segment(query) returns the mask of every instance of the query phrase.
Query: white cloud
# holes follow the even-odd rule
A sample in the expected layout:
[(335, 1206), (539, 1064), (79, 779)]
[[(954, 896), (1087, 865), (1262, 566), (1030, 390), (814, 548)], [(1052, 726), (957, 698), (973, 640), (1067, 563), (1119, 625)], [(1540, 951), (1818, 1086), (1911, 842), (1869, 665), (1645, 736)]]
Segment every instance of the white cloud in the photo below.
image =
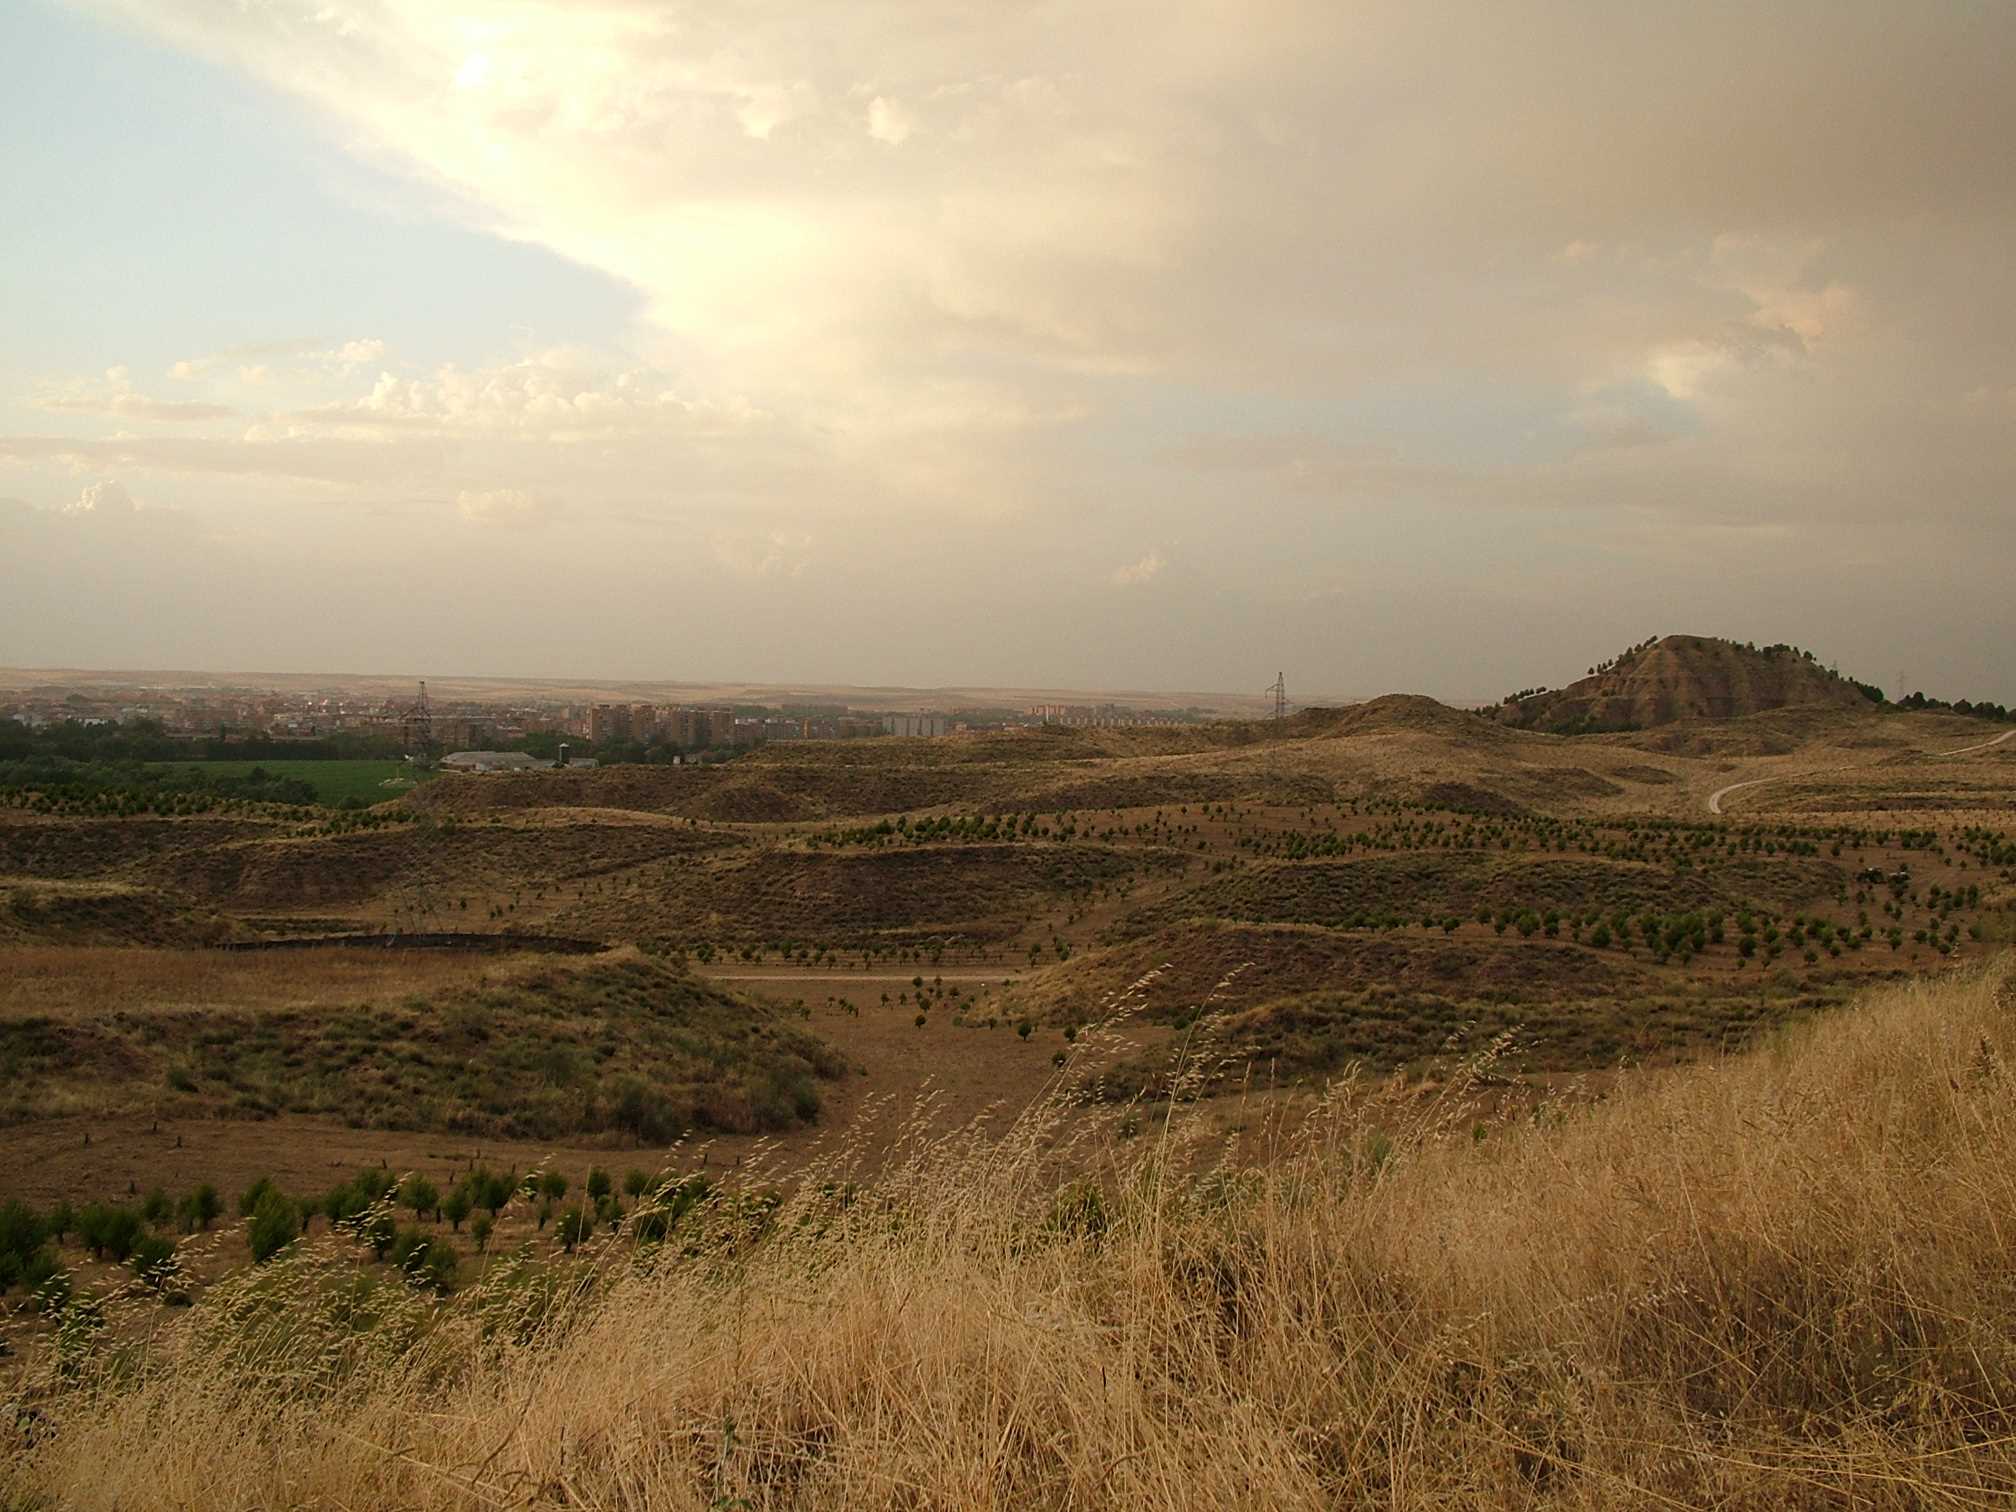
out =
[(735, 116), (745, 133), (752, 139), (767, 142), (778, 129), (806, 113), (812, 106), (812, 90), (800, 80), (799, 82), (751, 85), (737, 91), (740, 97), (735, 107)]
[(384, 340), (376, 338), (348, 340), (323, 355), (326, 360), (344, 372), (379, 362), (385, 355), (387, 348)]
[(891, 146), (899, 145), (909, 138), (915, 128), (915, 117), (898, 102), (878, 95), (870, 103), (867, 114), (867, 130), (872, 139)]
[(232, 417), (239, 412), (232, 406), (196, 401), (163, 400), (132, 393), (99, 395), (74, 395), (50, 397), (37, 401), (37, 407), (52, 412), (91, 414), (157, 421), (209, 421)]
[(132, 389), (130, 371), (124, 364), (106, 369), (104, 381), (80, 380), (43, 384), (31, 403), (46, 412), (102, 416), (153, 421), (184, 422), (212, 421), (231, 417), (238, 412), (228, 405), (192, 400), (165, 400), (138, 393)]
[(64, 513), (102, 518), (131, 515), (136, 512), (137, 506), (125, 487), (116, 480), (109, 479), (86, 485), (76, 500), (65, 508)]
[[(862, 590), (899, 551), (912, 581), (959, 582), (975, 560), (1034, 571), (1108, 541), (1112, 560), (1181, 542), (1174, 576), (1150, 553), (1085, 602), (1164, 618), (1155, 646), (1174, 655), (1199, 593), (1297, 591), (1375, 570), (1446, 601), (1455, 645), (1495, 625), (1475, 584), (1601, 577), (1594, 544), (1633, 532), (1680, 563), (1711, 521), (1769, 521), (1808, 543), (1911, 527), (1965, 532), (1968, 564), (2007, 544), (2016, 476), (2006, 408), (2016, 330), (2016, 207), (2004, 158), (2016, 121), (2004, 60), (2016, 46), (2016, 9), (1930, 5), (1844, 19), (1836, 0), (1795, 0), (1730, 14), (1516, 0), (1484, 9), (1272, 0), (1155, 8), (1124, 0), (1033, 7), (968, 0), (702, 6), (687, 0), (530, 0), (460, 11), (415, 0), (84, 0), (292, 98), (374, 161), (404, 166), (449, 215), (596, 270), (636, 293), (638, 320), (600, 352), (475, 345), (410, 364), (423, 339), (338, 307), (318, 338), (174, 363), (178, 394), (248, 412), (230, 435), (139, 423), (178, 417), (119, 377), (48, 395), (107, 421), (0, 437), (0, 456), (60, 497), (81, 469), (230, 490), (248, 520), (335, 496), (485, 540), (433, 500), (516, 491), (571, 500), (566, 536), (641, 560), (669, 539), (736, 574), (783, 576), (820, 551), (807, 585), (861, 573), (835, 614), (773, 621), (800, 648), (834, 624), (859, 644), (879, 633)], [(510, 313), (566, 341), (561, 308)], [(1780, 613), (1782, 585), (1758, 585), (1759, 615)], [(241, 391), (240, 366), (270, 367), (266, 386)]]
[(488, 526), (527, 526), (544, 523), (557, 511), (554, 502), (524, 489), (506, 488), (483, 490), (462, 490), (456, 496), (457, 510), (463, 520), (473, 524)]
[(1151, 550), (1137, 561), (1116, 568), (1110, 575), (1108, 581), (1113, 587), (1126, 588), (1143, 585), (1152, 581), (1159, 576), (1167, 565), (1166, 560), (1159, 550)]
[(711, 533), (710, 544), (716, 561), (729, 570), (742, 576), (796, 578), (802, 574), (809, 563), (814, 537), (806, 531), (784, 528), (737, 528), (719, 529)]

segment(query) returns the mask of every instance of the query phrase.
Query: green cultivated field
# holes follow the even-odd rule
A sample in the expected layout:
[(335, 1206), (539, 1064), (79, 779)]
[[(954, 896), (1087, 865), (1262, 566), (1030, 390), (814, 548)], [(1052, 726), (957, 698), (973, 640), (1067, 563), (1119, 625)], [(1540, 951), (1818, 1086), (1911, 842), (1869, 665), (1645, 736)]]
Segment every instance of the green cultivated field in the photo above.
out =
[(383, 802), (411, 791), (411, 779), (428, 780), (437, 774), (425, 771), (415, 773), (400, 761), (380, 759), (358, 760), (226, 760), (156, 763), (157, 767), (183, 769), (215, 777), (243, 777), (259, 767), (272, 777), (301, 780), (314, 786), (320, 803), (336, 807), (352, 796), (367, 804)]

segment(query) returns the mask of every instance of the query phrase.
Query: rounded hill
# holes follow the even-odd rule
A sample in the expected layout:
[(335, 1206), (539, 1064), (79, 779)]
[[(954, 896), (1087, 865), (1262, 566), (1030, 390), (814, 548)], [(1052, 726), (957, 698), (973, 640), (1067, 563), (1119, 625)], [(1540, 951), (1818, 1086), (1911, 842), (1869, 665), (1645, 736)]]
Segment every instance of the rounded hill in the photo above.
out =
[(1712, 637), (1672, 635), (1635, 646), (1566, 687), (1513, 694), (1491, 712), (1500, 722), (1517, 728), (1564, 734), (1644, 730), (1690, 719), (1733, 719), (1788, 707), (1868, 708), (1877, 695), (1818, 663), (1810, 653), (1788, 645), (1758, 646)]

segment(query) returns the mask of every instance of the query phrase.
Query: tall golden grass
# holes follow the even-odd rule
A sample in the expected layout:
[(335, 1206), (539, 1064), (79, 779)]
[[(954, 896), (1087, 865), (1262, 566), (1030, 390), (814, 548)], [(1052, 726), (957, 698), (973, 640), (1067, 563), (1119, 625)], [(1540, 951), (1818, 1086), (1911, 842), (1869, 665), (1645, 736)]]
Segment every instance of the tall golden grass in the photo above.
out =
[(1623, 1080), (1599, 1105), (1551, 1105), (1478, 1128), (1464, 1077), (1432, 1097), (1386, 1087), (1339, 1088), (1255, 1167), (1202, 1157), (1183, 1109), (1101, 1145), (1053, 1103), (1032, 1111), (1005, 1140), (919, 1138), (904, 1161), (843, 1201), (844, 1156), (795, 1189), (755, 1239), (749, 1214), (726, 1202), (655, 1251), (618, 1237), (540, 1286), (510, 1265), (440, 1305), (389, 1288), (360, 1298), (351, 1261), (319, 1247), (223, 1287), (141, 1345), (84, 1356), (37, 1395), (26, 1448), (0, 1477), (17, 1507), (1339, 1507), (2002, 1508), (2016, 1481), (2016, 1011), (2007, 959), (1936, 983), (1889, 989), (1739, 1057)]

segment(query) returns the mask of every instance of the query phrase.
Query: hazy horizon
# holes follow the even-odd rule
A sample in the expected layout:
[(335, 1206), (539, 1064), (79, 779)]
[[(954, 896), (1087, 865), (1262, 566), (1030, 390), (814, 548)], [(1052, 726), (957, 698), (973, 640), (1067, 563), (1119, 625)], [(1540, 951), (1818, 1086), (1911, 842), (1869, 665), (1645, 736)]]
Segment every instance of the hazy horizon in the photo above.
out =
[(478, 678), (830, 686), (1238, 693), (1283, 673), (1295, 698), (1415, 691), (1462, 703), (1573, 675), (1651, 634), (1794, 642), (1885, 690), (2015, 702), (2016, 197), (2015, 9), (1800, 0), (1760, 10), (1517, 3), (1487, 9), (1318, 3), (759, 5), (727, 11), (670, 0), (531, 0), (443, 9), (424, 0), (30, 1), (0, 14), (7, 338), (0, 352), (0, 666), (66, 668), (491, 667)]

